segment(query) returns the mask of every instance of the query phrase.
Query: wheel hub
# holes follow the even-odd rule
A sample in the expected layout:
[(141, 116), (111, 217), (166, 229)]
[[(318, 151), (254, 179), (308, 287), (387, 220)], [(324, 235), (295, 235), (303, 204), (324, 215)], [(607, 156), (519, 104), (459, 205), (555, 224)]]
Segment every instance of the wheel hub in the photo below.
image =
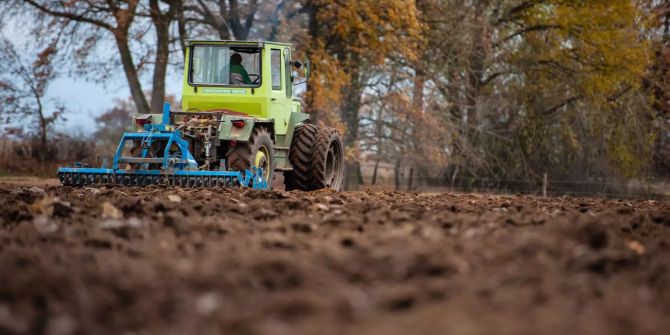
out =
[(334, 169), (335, 161), (334, 154), (332, 148), (328, 151), (326, 158), (326, 169), (325, 174), (326, 186), (330, 188), (333, 184), (335, 178), (334, 173)]
[(257, 151), (254, 160), (254, 166), (258, 167), (263, 169), (263, 175), (265, 180), (269, 180), (268, 179), (270, 175), (269, 158), (270, 156), (268, 151), (266, 147), (265, 146), (261, 146)]
[(329, 147), (326, 156), (326, 162), (325, 169), (326, 167), (324, 178), (325, 186), (329, 188), (334, 187), (339, 189), (339, 185), (341, 182), (342, 167), (341, 154), (340, 148), (335, 141)]

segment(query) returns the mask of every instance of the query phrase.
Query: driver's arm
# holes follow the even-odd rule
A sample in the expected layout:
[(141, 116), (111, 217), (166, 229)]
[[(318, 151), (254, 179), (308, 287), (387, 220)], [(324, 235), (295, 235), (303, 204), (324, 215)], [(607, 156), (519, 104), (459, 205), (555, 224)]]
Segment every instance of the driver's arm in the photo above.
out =
[(245, 83), (246, 84), (253, 84), (253, 83), (250, 78), (247, 71), (243, 68), (241, 72), (242, 72), (242, 76)]

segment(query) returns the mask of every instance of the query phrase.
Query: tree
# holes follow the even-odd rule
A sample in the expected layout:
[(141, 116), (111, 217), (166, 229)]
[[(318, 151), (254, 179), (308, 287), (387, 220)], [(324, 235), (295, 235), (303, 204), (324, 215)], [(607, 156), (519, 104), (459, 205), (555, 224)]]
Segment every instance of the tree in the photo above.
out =
[(130, 29), (136, 17), (139, 0), (111, 1), (86, 0), (68, 1), (61, 0), (55, 1), (25, 0), (27, 4), (35, 8), (42, 14), (53, 17), (53, 23), (61, 26), (76, 25), (90, 26), (89, 29), (94, 30), (101, 29), (107, 31), (114, 39), (129, 87), (139, 113), (150, 113), (149, 104), (144, 96), (136, 65), (133, 59), (130, 44)]
[(156, 32), (156, 50), (153, 75), (153, 85), (151, 99), (151, 111), (155, 113), (162, 111), (163, 105), (165, 98), (165, 82), (170, 52), (169, 48), (173, 41), (170, 35), (170, 24), (178, 18), (179, 36), (181, 48), (183, 52), (185, 47), (184, 40), (186, 39), (185, 24), (185, 20), (182, 16), (184, 11), (182, 0), (162, 0), (168, 7), (166, 11), (161, 10), (159, 0), (149, 0), (150, 8), (149, 10), (152, 23)]
[[(63, 42), (73, 44), (79, 43), (78, 54), (86, 56), (95, 45), (108, 37), (112, 37), (138, 113), (160, 113), (165, 92), (165, 79), (169, 54), (169, 44), (173, 42), (168, 30), (173, 20), (178, 19), (181, 45), (185, 39), (185, 22), (182, 15), (182, 0), (150, 0), (148, 10), (140, 0), (121, 0), (117, 1), (97, 0), (26, 0), (26, 4), (37, 10), (39, 20), (45, 16), (51, 17), (50, 23), (44, 26), (40, 33), (48, 35), (56, 27), (55, 31), (68, 31), (68, 35), (73, 36), (83, 34), (80, 38), (73, 38)], [(133, 31), (134, 24), (144, 17), (149, 17), (154, 25), (157, 39), (155, 45), (146, 50), (146, 54), (154, 53), (151, 106), (144, 95), (139, 73), (147, 61), (142, 57), (138, 60), (133, 57), (133, 39), (143, 40), (146, 31)], [(168, 6), (166, 11), (161, 10), (161, 4)], [(108, 33), (100, 35), (100, 31)]]
[(246, 40), (253, 26), (255, 18), (259, 5), (257, 0), (240, 1), (236, 0), (196, 0), (186, 8), (195, 13), (194, 17), (191, 18), (191, 21), (209, 28), (215, 31), (221, 40)]
[(343, 141), (347, 152), (345, 169), (346, 179), (345, 187), (349, 188), (362, 183), (358, 146), (359, 134), (358, 129), (362, 95), (365, 88), (373, 75), (374, 66), (383, 64), (385, 60), (393, 58), (411, 60), (416, 56), (416, 41), (420, 39), (420, 29), (415, 3), (398, 0), (344, 2), (328, 0), (305, 0), (303, 8), (308, 17), (308, 37), (302, 48), (313, 61), (315, 74), (309, 85), (306, 98), (308, 109), (314, 119), (346, 129)]
[(650, 91), (654, 98), (653, 105), (657, 121), (655, 125), (658, 135), (655, 139), (652, 157), (652, 164), (656, 175), (670, 177), (670, 3), (649, 0), (642, 2), (650, 18), (648, 35), (652, 41), (652, 50), (654, 55), (651, 68), (645, 81), (646, 89)]
[[(529, 27), (543, 26), (553, 28), (533, 31), (524, 35), (524, 46), (514, 54), (512, 60), (523, 65), (525, 99), (537, 99), (544, 102), (526, 110), (527, 116), (521, 130), (532, 136), (520, 139), (526, 155), (538, 165), (541, 161), (578, 166), (590, 157), (601, 157), (606, 164), (599, 170), (593, 169), (595, 176), (604, 172), (611, 172), (629, 177), (637, 174), (644, 168), (649, 149), (649, 124), (646, 119), (650, 108), (641, 88), (642, 80), (650, 64), (648, 41), (640, 38), (642, 13), (632, 1), (611, 2), (602, 0), (579, 3), (556, 1), (547, 1), (545, 6), (535, 6), (526, 11), (523, 21)], [(557, 144), (564, 148), (572, 147), (580, 153), (571, 157), (555, 149)], [(582, 166), (587, 173), (591, 169)]]
[(449, 128), (453, 127), (450, 151), (452, 180), (460, 172), (468, 177), (510, 180), (539, 178), (546, 170), (555, 178), (597, 178), (605, 176), (630, 176), (642, 173), (648, 160), (650, 137), (655, 136), (649, 120), (649, 103), (641, 83), (649, 64), (649, 44), (644, 35), (644, 14), (634, 1), (598, 1), (578, 2), (555, 0), (529, 1), (473, 1), (466, 4), (460, 1), (426, 1), (419, 4), (428, 42), (426, 56), (422, 57), (426, 84), (435, 88), (429, 92), (427, 109)]
[(54, 153), (49, 149), (48, 140), (49, 129), (55, 123), (63, 118), (64, 107), (60, 106), (49, 113), (45, 93), (50, 83), (56, 78), (57, 74), (52, 64), (53, 59), (57, 51), (54, 44), (49, 45), (40, 51), (32, 62), (23, 58), (12, 43), (3, 37), (0, 41), (0, 121), (6, 126), (16, 125), (23, 129), (29, 129), (28, 135), (35, 135), (39, 140), (36, 154), (37, 158), (43, 161), (52, 158)]

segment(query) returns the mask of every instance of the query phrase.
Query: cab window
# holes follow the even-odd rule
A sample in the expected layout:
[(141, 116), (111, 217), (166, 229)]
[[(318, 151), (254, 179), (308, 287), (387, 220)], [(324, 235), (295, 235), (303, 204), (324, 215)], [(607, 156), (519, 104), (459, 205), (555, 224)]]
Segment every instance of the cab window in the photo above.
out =
[(281, 73), (281, 51), (277, 49), (271, 49), (271, 72), (272, 90), (282, 90)]
[(261, 49), (254, 47), (231, 47), (223, 45), (195, 45), (192, 50), (192, 54), (189, 77), (189, 82), (194, 85), (241, 86), (245, 86), (256, 87), (260, 86), (261, 53)]
[(293, 77), (291, 72), (292, 70), (291, 61), (290, 63), (291, 58), (290, 49), (285, 47), (284, 52), (284, 69), (286, 88), (287, 88), (286, 93), (286, 97), (291, 99), (292, 95), (293, 86), (292, 79)]

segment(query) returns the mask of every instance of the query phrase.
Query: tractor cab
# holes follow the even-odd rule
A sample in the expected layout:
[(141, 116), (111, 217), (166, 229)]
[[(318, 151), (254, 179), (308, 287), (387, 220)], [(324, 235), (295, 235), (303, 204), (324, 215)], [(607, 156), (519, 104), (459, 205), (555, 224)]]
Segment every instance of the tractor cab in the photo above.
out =
[(272, 119), (275, 134), (283, 135), (287, 134), (292, 113), (301, 113), (301, 100), (293, 97), (292, 71), (299, 62), (292, 62), (290, 45), (281, 43), (230, 41), (188, 41), (185, 63), (182, 92), (182, 111), (224, 111), (228, 113), (239, 113), (260, 119)]

